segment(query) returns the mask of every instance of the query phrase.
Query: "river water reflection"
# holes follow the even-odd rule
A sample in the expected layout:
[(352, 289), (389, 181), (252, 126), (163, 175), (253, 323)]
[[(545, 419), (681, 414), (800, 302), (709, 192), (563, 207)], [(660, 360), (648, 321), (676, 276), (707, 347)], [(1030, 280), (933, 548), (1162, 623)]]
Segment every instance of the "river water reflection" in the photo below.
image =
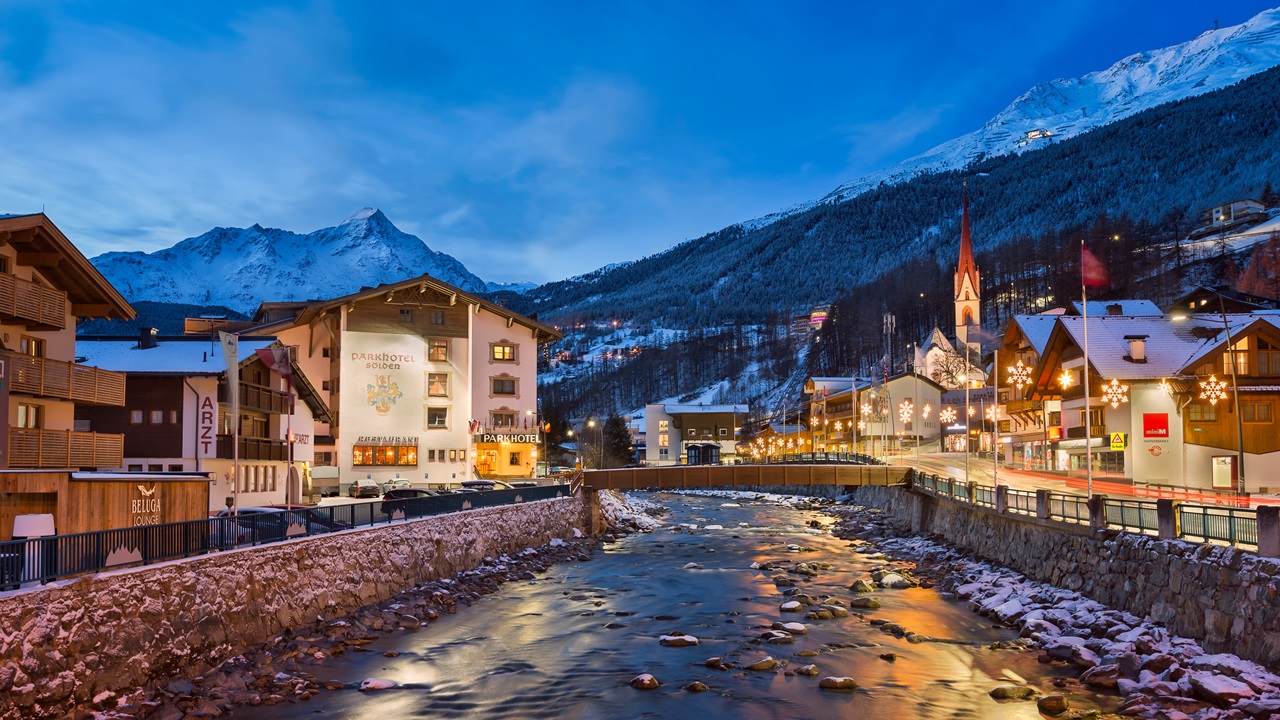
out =
[[(1000, 627), (927, 589), (876, 591), (881, 608), (840, 619), (809, 621), (778, 609), (786, 599), (765, 573), (748, 569), (753, 561), (822, 561), (834, 566), (811, 580), (793, 576), (802, 592), (851, 600), (850, 584), (884, 562), (865, 559), (829, 533), (805, 527), (821, 513), (746, 502), (735, 508), (725, 499), (656, 494), (651, 498), (673, 508), (667, 522), (697, 524), (698, 531), (673, 532), (669, 527), (609, 544), (589, 562), (558, 565), (533, 582), (512, 582), (457, 614), (444, 616), (419, 632), (392, 634), (367, 646), (369, 653), (352, 653), (306, 668), (319, 679), (355, 683), (372, 676), (411, 686), (370, 693), (348, 690), (324, 692), (306, 703), (235, 709), (235, 718), (325, 718), (395, 720), (402, 718), (556, 718), (560, 720), (607, 718), (1040, 718), (1034, 702), (997, 703), (988, 696), (989, 689), (1018, 677), (1049, 693), (1055, 668), (1039, 664), (1033, 652), (986, 649), (989, 643), (1017, 638), (1014, 630)], [(761, 645), (751, 642), (778, 620), (805, 623), (809, 631), (790, 645)], [(767, 655), (790, 663), (773, 672), (715, 671), (702, 665), (713, 655), (746, 665)], [(922, 635), (967, 643), (912, 643), (885, 633), (868, 620), (882, 618)], [(818, 679), (830, 675), (855, 677), (861, 688), (852, 694), (819, 691)], [(685, 632), (700, 639), (700, 647), (660, 647), (659, 635)], [(652, 691), (634, 690), (627, 682), (645, 672), (655, 675), (663, 685)], [(784, 674), (809, 662), (819, 666), (817, 678)], [(1092, 708), (1094, 697), (1071, 696), (1074, 709)], [(681, 688), (697, 679), (712, 688), (696, 694)], [(789, 553), (788, 543), (812, 547), (815, 552)], [(805, 649), (819, 652), (816, 657), (796, 657)], [(892, 652), (898, 657), (891, 663), (878, 656)], [(703, 569), (683, 569), (691, 561)]]

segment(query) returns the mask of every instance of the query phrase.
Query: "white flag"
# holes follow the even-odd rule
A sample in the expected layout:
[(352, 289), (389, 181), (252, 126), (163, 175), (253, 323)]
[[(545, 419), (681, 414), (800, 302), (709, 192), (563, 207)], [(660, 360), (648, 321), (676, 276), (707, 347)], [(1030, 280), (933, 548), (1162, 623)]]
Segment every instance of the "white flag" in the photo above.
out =
[(238, 335), (219, 331), (219, 336), (222, 347), (227, 368), (227, 396), (230, 409), (229, 417), (231, 418), (233, 435), (238, 433), (239, 420), (238, 393), (239, 384), (238, 371)]

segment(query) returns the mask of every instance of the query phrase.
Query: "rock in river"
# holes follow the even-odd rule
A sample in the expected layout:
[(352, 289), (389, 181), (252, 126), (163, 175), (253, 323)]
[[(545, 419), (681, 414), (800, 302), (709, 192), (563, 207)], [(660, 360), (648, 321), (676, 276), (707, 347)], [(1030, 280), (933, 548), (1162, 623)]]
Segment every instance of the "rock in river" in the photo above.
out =
[(389, 689), (395, 687), (396, 683), (390, 680), (375, 678), (368, 678), (361, 682), (359, 689), (362, 691), (373, 691)]
[(664, 635), (660, 637), (659, 641), (661, 645), (671, 647), (682, 647), (695, 646), (699, 644), (698, 638), (688, 635), (680, 634), (678, 635)]
[(994, 699), (1000, 700), (1011, 699), (1018, 700), (1027, 699), (1037, 694), (1037, 691), (1033, 688), (1025, 686), (1011, 685), (1004, 685), (992, 689), (988, 694)]
[(772, 670), (778, 667), (780, 663), (770, 656), (766, 656), (766, 657), (748, 666), (747, 669), (753, 671), (765, 671)]
[(838, 677), (830, 676), (821, 679), (819, 683), (819, 687), (824, 690), (842, 692), (852, 692), (856, 690), (858, 686), (852, 677)]
[(654, 689), (659, 687), (660, 683), (653, 675), (645, 673), (637, 676), (630, 681), (630, 684), (633, 688), (645, 690)]
[(1060, 694), (1045, 695), (1037, 701), (1037, 709), (1044, 714), (1054, 716), (1059, 715), (1065, 712), (1069, 709), (1069, 704), (1065, 696)]

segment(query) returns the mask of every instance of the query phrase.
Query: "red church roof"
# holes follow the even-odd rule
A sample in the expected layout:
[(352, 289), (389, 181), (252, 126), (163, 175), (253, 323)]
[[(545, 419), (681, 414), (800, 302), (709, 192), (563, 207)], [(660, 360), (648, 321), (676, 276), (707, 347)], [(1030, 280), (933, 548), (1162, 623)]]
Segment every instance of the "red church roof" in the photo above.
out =
[(964, 191), (960, 251), (959, 262), (955, 276), (955, 296), (958, 300), (961, 294), (962, 282), (965, 276), (970, 276), (971, 285), (976, 293), (980, 294), (978, 269), (973, 257), (969, 219), (967, 189), (967, 184)]

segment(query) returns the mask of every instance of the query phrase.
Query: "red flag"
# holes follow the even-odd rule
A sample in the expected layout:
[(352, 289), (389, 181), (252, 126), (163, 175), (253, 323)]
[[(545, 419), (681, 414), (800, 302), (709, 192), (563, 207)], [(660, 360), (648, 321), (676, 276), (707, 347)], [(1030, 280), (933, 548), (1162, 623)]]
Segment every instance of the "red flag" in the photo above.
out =
[(1109, 272), (1099, 259), (1082, 244), (1082, 255), (1081, 266), (1082, 284), (1086, 287), (1109, 286)]
[(255, 350), (257, 355), (268, 369), (281, 375), (285, 381), (287, 388), (292, 388), (292, 368), (290, 360), (289, 347), (272, 347)]

